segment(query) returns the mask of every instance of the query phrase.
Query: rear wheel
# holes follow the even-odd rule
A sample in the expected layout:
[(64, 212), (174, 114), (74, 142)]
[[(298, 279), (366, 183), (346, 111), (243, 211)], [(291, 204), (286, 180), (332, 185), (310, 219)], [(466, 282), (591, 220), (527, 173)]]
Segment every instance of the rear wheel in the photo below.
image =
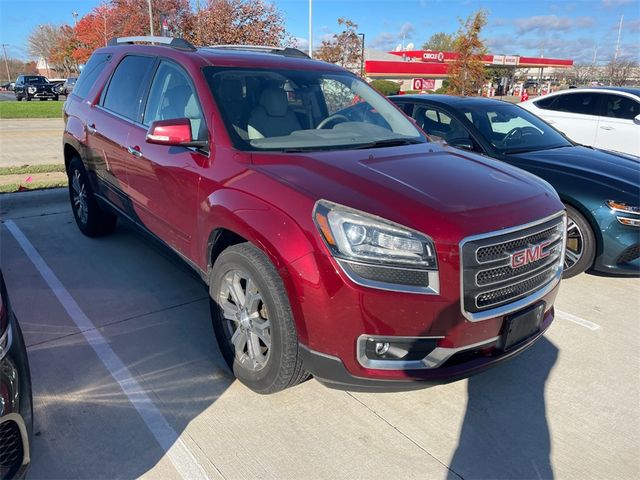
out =
[(588, 222), (583, 215), (570, 205), (565, 205), (567, 210), (567, 242), (564, 263), (564, 271), (563, 278), (570, 278), (590, 268), (595, 258), (596, 245), (595, 236)]
[(220, 349), (228, 365), (239, 380), (253, 390), (262, 394), (274, 393), (297, 384), (309, 377), (303, 367), (298, 351), (298, 339), (288, 298), (278, 272), (263, 252), (248, 242), (229, 247), (220, 254), (210, 274), (210, 298), (212, 321)]
[(111, 233), (114, 229), (116, 224), (117, 218), (113, 213), (105, 211), (99, 206), (95, 198), (85, 170), (80, 157), (75, 157), (70, 162), (68, 171), (69, 185), (69, 193), (73, 214), (78, 227), (83, 234), (92, 237), (102, 236)]

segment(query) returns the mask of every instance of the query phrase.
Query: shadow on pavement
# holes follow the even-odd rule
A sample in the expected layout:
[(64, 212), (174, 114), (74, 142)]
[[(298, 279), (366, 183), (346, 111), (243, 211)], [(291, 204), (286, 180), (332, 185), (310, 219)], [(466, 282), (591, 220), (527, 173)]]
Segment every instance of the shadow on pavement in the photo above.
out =
[(513, 360), (495, 369), (468, 379), (468, 403), (456, 450), (450, 463), (450, 479), (459, 479), (458, 474), (464, 478), (493, 479), (501, 478), (510, 479), (548, 479), (554, 477), (550, 457), (550, 435), (546, 417), (545, 386), (547, 379), (558, 357), (558, 348), (543, 336), (532, 348)]

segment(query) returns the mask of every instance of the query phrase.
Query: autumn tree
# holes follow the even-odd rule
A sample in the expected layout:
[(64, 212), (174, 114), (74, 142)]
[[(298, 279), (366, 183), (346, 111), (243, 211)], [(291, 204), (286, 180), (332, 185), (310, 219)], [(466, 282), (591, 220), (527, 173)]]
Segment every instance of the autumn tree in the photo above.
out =
[(486, 76), (482, 57), (486, 50), (484, 44), (480, 38), (481, 31), (488, 21), (486, 11), (480, 10), (473, 14), (465, 21), (461, 23), (461, 27), (455, 39), (453, 51), (457, 54), (455, 59), (449, 67), (449, 85), (448, 92), (455, 95), (465, 95), (474, 93), (481, 88)]
[(455, 41), (454, 35), (442, 32), (439, 32), (432, 35), (422, 46), (422, 50), (427, 50), (447, 52), (453, 50)]
[(284, 17), (274, 4), (261, 0), (208, 0), (206, 4), (197, 12), (189, 17), (185, 36), (188, 40), (197, 45), (212, 45), (235, 44), (284, 46), (290, 39), (285, 27)]
[(79, 44), (74, 29), (68, 25), (59, 26), (59, 32), (51, 54), (51, 62), (56, 71), (62, 72), (64, 76), (68, 77), (78, 72), (78, 64), (73, 55)]
[(338, 25), (344, 29), (341, 32), (333, 35), (330, 39), (322, 41), (321, 45), (313, 55), (316, 59), (339, 65), (354, 72), (359, 73), (362, 59), (362, 46), (361, 39), (357, 33), (358, 25), (350, 20), (342, 17), (338, 19)]

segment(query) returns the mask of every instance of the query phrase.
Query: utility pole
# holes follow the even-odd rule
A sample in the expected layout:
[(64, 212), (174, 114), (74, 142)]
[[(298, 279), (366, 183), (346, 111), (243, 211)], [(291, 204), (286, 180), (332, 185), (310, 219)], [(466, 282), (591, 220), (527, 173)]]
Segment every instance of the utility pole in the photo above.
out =
[(152, 9), (151, 0), (148, 0), (149, 19), (150, 29), (150, 35), (154, 37), (153, 19), (152, 13)]
[(618, 32), (616, 47), (614, 55), (614, 61), (616, 61), (618, 57), (621, 36), (621, 32), (623, 23), (623, 19), (624, 15), (621, 15)]
[(308, 33), (309, 38), (308, 53), (309, 57), (313, 58), (313, 48), (312, 27), (312, 0), (309, 0), (309, 17), (308, 21), (309, 35)]
[(365, 33), (358, 33), (358, 35), (362, 37), (361, 50), (361, 57), (360, 74), (361, 78), (364, 78), (364, 70), (365, 50)]
[(7, 57), (6, 48), (10, 44), (0, 44), (2, 47), (4, 53), (4, 57), (7, 74), (8, 80), (8, 82), (11, 82), (11, 77), (9, 69)]

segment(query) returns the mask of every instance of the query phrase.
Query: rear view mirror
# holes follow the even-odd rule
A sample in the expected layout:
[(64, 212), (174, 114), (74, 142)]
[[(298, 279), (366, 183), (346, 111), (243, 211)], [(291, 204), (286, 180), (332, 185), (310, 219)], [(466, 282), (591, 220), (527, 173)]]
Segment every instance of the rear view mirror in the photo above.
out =
[(203, 148), (209, 145), (207, 141), (192, 140), (191, 127), (190, 119), (184, 118), (173, 119), (154, 121), (147, 132), (146, 139), (148, 143), (172, 146), (194, 147)]

